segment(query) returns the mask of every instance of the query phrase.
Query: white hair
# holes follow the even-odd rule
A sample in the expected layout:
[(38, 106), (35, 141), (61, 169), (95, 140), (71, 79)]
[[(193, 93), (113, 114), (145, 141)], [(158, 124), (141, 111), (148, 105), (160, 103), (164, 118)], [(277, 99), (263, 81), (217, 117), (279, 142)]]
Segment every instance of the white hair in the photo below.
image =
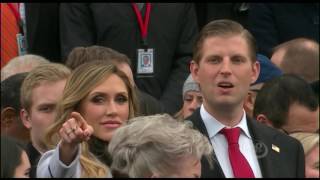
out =
[(46, 63), (50, 63), (50, 61), (43, 57), (36, 55), (29, 54), (27, 55), (18, 56), (10, 60), (1, 70), (1, 81), (15, 74), (32, 71), (33, 68), (41, 64)]
[(116, 130), (109, 144), (108, 149), (113, 159), (111, 167), (113, 171), (133, 178), (138, 177), (149, 177), (153, 174), (157, 174), (163, 177), (169, 176), (179, 169), (179, 161), (184, 158), (192, 156), (200, 160), (204, 155), (210, 159), (213, 149), (207, 138), (198, 131), (190, 128), (190, 124), (178, 121), (167, 114), (162, 115), (144, 116), (137, 117), (129, 120), (128, 124)]

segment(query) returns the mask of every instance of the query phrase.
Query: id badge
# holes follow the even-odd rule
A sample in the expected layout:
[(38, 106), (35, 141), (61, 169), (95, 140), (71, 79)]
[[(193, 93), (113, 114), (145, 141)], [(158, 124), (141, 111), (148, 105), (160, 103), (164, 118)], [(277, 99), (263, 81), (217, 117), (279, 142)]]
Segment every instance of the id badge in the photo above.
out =
[(25, 55), (27, 52), (26, 41), (25, 36), (20, 33), (16, 35), (17, 43), (18, 47), (18, 51), (19, 55)]
[(137, 65), (137, 73), (138, 75), (147, 76), (152, 76), (154, 72), (154, 50), (153, 48), (150, 48), (146, 49), (138, 49), (137, 51), (138, 57), (137, 55), (138, 60)]

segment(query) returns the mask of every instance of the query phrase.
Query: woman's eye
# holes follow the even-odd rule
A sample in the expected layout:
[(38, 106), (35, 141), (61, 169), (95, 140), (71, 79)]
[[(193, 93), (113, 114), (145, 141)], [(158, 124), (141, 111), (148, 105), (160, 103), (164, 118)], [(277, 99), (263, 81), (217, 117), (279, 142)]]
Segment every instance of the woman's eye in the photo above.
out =
[(96, 103), (100, 103), (104, 102), (104, 98), (101, 96), (96, 96), (92, 98), (92, 102)]
[(128, 101), (128, 98), (126, 96), (120, 95), (116, 97), (115, 101), (118, 103), (122, 104)]
[(184, 99), (184, 101), (190, 102), (194, 99), (192, 97), (188, 96), (187, 95)]

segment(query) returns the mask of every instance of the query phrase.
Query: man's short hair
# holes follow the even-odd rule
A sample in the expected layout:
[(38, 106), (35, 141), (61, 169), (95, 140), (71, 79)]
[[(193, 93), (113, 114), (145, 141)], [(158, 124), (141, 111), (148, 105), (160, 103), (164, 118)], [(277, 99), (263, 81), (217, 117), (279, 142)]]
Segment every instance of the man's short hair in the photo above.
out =
[(290, 106), (295, 103), (297, 103), (304, 106), (310, 110), (313, 111), (317, 110), (319, 104), (310, 86), (306, 81), (299, 77), (295, 75), (289, 74), (285, 74), (270, 81), (266, 82), (262, 88), (259, 92), (256, 98), (253, 114), (255, 118), (260, 114), (264, 114), (272, 123), (275, 128), (281, 128), (287, 121)]
[(256, 61), (256, 55), (257, 49), (255, 40), (251, 33), (240, 24), (234, 21), (225, 19), (220, 19), (222, 20), (216, 20), (212, 21), (205, 26), (203, 28), (200, 32), (196, 40), (196, 42), (193, 49), (193, 60), (197, 63), (199, 63), (202, 57), (202, 50), (204, 42), (207, 38), (221, 36), (219, 37), (228, 36), (239, 35), (244, 38), (248, 45), (251, 60), (254, 62)]
[(298, 38), (283, 43), (277, 46), (273, 49), (273, 53), (274, 53), (280, 50), (284, 50), (283, 58), (280, 64), (280, 67), (285, 74), (296, 74), (304, 79), (309, 83), (315, 81), (319, 79), (319, 44), (315, 41), (310, 39), (304, 38)]
[(65, 66), (65, 65), (57, 63), (47, 63), (49, 64), (45, 64), (38, 66), (31, 71), (29, 73), (25, 79), (22, 85), (21, 90), (21, 106), (29, 112), (32, 105), (32, 93), (33, 89), (39, 86), (44, 82), (56, 82), (62, 80), (69, 78), (68, 77), (71, 73), (70, 69)]
[(110, 48), (101, 46), (98, 46), (94, 45), (96, 46), (82, 47), (76, 47), (70, 52), (66, 61), (66, 66), (73, 70), (74, 69), (80, 65), (87, 62), (99, 60), (104, 61), (109, 61), (112, 63), (119, 64), (123, 63), (127, 64), (131, 67), (131, 62), (129, 58), (126, 55), (119, 52)]
[(19, 111), (21, 107), (20, 100), (20, 88), (22, 84), (28, 73), (26, 72), (24, 73), (19, 73), (11, 76), (1, 82), (1, 110), (7, 107), (11, 107), (13, 108), (17, 111)]

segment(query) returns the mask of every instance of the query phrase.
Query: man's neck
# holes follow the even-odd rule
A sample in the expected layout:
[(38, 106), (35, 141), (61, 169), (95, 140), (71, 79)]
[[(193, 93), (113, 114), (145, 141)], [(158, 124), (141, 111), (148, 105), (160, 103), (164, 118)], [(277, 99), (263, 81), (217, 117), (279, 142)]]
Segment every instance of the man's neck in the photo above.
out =
[(241, 121), (243, 113), (243, 106), (229, 106), (231, 105), (225, 106), (217, 106), (213, 107), (206, 103), (204, 103), (204, 107), (206, 111), (221, 123), (225, 125), (225, 126), (232, 127), (236, 126)]
[(41, 154), (42, 154), (48, 150), (46, 149), (44, 144), (37, 141), (33, 138), (31, 138), (31, 140), (32, 144), (37, 151)]

